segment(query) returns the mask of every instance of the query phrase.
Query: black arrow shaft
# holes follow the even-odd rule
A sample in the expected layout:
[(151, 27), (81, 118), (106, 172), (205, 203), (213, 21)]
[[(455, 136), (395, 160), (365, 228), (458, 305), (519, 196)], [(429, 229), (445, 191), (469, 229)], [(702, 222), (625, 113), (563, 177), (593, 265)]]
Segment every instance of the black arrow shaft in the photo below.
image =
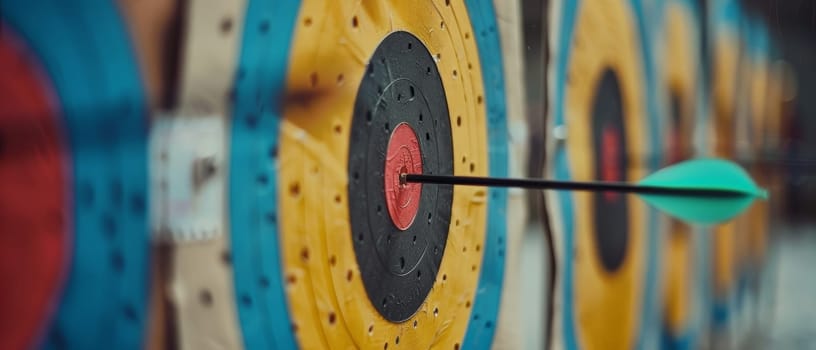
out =
[(739, 191), (718, 189), (673, 188), (617, 182), (584, 182), (537, 179), (503, 178), (420, 174), (405, 174), (404, 178), (405, 182), (414, 183), (457, 185), (501, 187), (514, 187), (530, 189), (570, 190), (581, 191), (606, 191), (643, 194), (653, 194), (695, 197), (713, 197), (724, 198), (742, 197), (747, 195)]

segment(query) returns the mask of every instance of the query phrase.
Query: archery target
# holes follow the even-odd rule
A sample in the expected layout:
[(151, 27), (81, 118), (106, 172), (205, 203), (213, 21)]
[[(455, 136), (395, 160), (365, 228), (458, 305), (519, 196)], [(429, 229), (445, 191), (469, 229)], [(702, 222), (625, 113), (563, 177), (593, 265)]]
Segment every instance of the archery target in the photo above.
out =
[[(743, 132), (738, 134), (737, 145), (738, 159), (742, 160), (751, 176), (762, 186), (768, 186), (768, 169), (763, 160), (766, 155), (764, 120), (767, 116), (769, 70), (768, 57), (769, 38), (763, 23), (755, 18), (747, 15), (741, 20), (742, 62), (739, 73), (741, 81), (739, 93), (739, 105), (741, 109), (738, 115), (738, 129)], [(750, 332), (756, 330), (759, 325), (758, 309), (765, 300), (761, 299), (762, 285), (768, 282), (763, 273), (769, 233), (769, 206), (767, 201), (757, 201), (735, 223), (737, 232), (744, 238), (738, 240), (739, 258), (737, 301), (741, 331)]]
[[(580, 1), (582, 2), (555, 2), (552, 39), (554, 55), (549, 76), (551, 80), (551, 116), (548, 129), (553, 133), (548, 147), (548, 177), (560, 180), (577, 180), (636, 181), (647, 174), (655, 157), (648, 151), (658, 149), (655, 122), (649, 120), (653, 108), (646, 101), (650, 67), (639, 28), (646, 26), (639, 7), (624, 2)], [(610, 193), (554, 192), (547, 192), (547, 201), (559, 264), (556, 297), (561, 309), (555, 312), (554, 345), (569, 348), (631, 348), (642, 342), (641, 322), (652, 316), (650, 308), (655, 261), (648, 251), (655, 241), (652, 234), (655, 216), (637, 197)]]
[[(739, 7), (736, 1), (725, 0), (712, 3), (711, 7), (712, 53), (712, 108), (709, 131), (712, 156), (732, 159), (736, 156), (735, 137), (735, 120), (737, 113), (738, 72), (740, 61), (738, 29)], [(731, 221), (712, 228), (711, 242), (713, 267), (712, 300), (712, 321), (715, 331), (720, 331), (730, 323), (729, 319), (736, 290), (736, 282), (738, 258), (736, 247), (738, 243), (736, 235), (736, 223)]]
[(713, 57), (712, 68), (712, 80), (713, 114), (710, 137), (714, 156), (729, 158), (735, 156), (735, 117), (737, 113), (738, 70), (740, 62), (739, 32), (737, 26), (739, 6), (734, 1), (722, 0), (713, 5), (712, 29), (713, 33), (712, 44)]
[(294, 36), (299, 2), (291, 1), (280, 4), (262, 1), (250, 1), (247, 6), (234, 92), (233, 123), (230, 143), (231, 155), (229, 192), (232, 262), (234, 272), (237, 313), (244, 347), (251, 349), (272, 348), (291, 349), (297, 346), (292, 330), (292, 324), (284, 291), (285, 280), (281, 266), (278, 193), (279, 120), (282, 116), (281, 98), (285, 86), (290, 47)]
[[(703, 86), (699, 37), (697, 7), (689, 1), (672, 1), (667, 3), (662, 14), (663, 18), (662, 77), (666, 118), (665, 126), (665, 163), (669, 165), (689, 159), (703, 151), (695, 137), (698, 128)], [(663, 251), (663, 328), (665, 345), (674, 348), (695, 348), (700, 329), (699, 310), (701, 295), (700, 285), (705, 278), (699, 274), (697, 266), (703, 266), (699, 235), (704, 234), (701, 230), (673, 218), (667, 218), (666, 227), (667, 236)]]
[(781, 146), (783, 119), (782, 112), (784, 79), (783, 68), (783, 61), (777, 59), (774, 54), (768, 54), (768, 62), (767, 105), (766, 116), (762, 128), (764, 135), (765, 155), (772, 155), (779, 151)]
[[(14, 60), (14, 51), (7, 51), (13, 39), (29, 53), (17, 59), (17, 69), (9, 73), (24, 75), (14, 82), (14, 91), (24, 86), (31, 93), (8, 104), (22, 109), (6, 109), (10, 117), (4, 119), (3, 134), (25, 130), (35, 133), (26, 139), (33, 148), (19, 154), (27, 158), (19, 163), (40, 162), (40, 166), (29, 170), (27, 181), (47, 181), (26, 194), (32, 205), (15, 204), (19, 220), (36, 216), (43, 218), (42, 225), (51, 225), (50, 261), (44, 260), (40, 266), (51, 265), (51, 274), (26, 293), (37, 297), (38, 311), (30, 310), (43, 328), (28, 328), (25, 341), (30, 346), (65, 348), (139, 348), (142, 342), (147, 286), (147, 205), (144, 100), (138, 73), (126, 33), (114, 5), (106, 1), (79, 1), (70, 4), (44, 0), (8, 3), (3, 8), (3, 45), (5, 58)], [(15, 234), (30, 233), (30, 239), (36, 239), (43, 228), (30, 226)], [(3, 141), (9, 151), (26, 143), (13, 137)], [(43, 198), (34, 194), (51, 189), (50, 202), (35, 203)], [(12, 67), (13, 62), (3, 61), (3, 78)], [(36, 253), (42, 246), (18, 247)], [(62, 271), (65, 282), (64, 288), (59, 289)], [(8, 88), (8, 81), (4, 79), (3, 89)], [(22, 261), (13, 261), (16, 269)]]
[(745, 56), (746, 63), (743, 67), (747, 68), (742, 72), (748, 89), (750, 137), (751, 152), (756, 163), (765, 145), (765, 140), (763, 128), (765, 122), (768, 100), (769, 83), (768, 34), (763, 22), (755, 19), (746, 22), (747, 27), (745, 32), (747, 33)]
[(245, 20), (241, 54), (237, 66), (230, 153), (230, 232), (237, 312), (245, 347), (396, 347), (427, 348), (433, 344), (453, 348), (488, 347), (496, 325), (503, 274), (506, 191), (432, 185), (406, 186), (393, 182), (396, 172), (410, 168), (428, 173), (505, 176), (507, 171), (507, 138), (501, 63), (492, 4), (486, 1), (458, 2), (374, 2), (361, 6), (317, 0), (273, 6), (250, 0)]

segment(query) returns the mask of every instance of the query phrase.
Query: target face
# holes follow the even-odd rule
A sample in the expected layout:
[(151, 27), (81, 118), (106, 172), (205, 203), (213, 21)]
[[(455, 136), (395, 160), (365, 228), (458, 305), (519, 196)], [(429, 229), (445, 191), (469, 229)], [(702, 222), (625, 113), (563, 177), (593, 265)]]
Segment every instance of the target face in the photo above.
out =
[[(693, 238), (690, 236), (694, 233), (689, 225), (673, 218), (668, 218), (667, 229), (668, 233), (667, 244), (664, 254), (665, 293), (664, 306), (664, 322), (672, 341), (690, 341), (683, 338), (690, 324), (693, 293), (692, 287), (696, 280), (692, 273), (694, 254)], [(682, 95), (675, 90), (670, 93), (671, 105), (668, 136), (669, 141), (667, 163), (673, 164), (689, 158), (690, 133), (687, 127), (689, 105), (682, 96), (688, 96), (689, 91), (685, 91)]]
[[(282, 238), (288, 297), (299, 343), (304, 347), (336, 345), (399, 343), (422, 348), (428, 347), (433, 338), (421, 335), (435, 330), (439, 321), (468, 316), (473, 300), (485, 230), (485, 207), (466, 204), (477, 203), (486, 195), (484, 189), (451, 189), (424, 187), (420, 224), (409, 233), (388, 231), (394, 224), (388, 221), (383, 184), (384, 157), (391, 126), (411, 120), (425, 142), (423, 171), (449, 173), (457, 167), (461, 173), (485, 174), (486, 165), (484, 114), (482, 89), (465, 89), (471, 76), (463, 62), (456, 62), (456, 46), (437, 42), (436, 62), (432, 62), (427, 52), (422, 52), (425, 42), (401, 39), (399, 34), (382, 39), (361, 37), (355, 43), (373, 52), (365, 69), (343, 64), (339, 57), (316, 50), (303, 50), (304, 59), (293, 61), (289, 89), (320, 89), (320, 76), (330, 77), (327, 84), (337, 84), (333, 77), (343, 74), (350, 81), (361, 81), (359, 88), (341, 86), (336, 93), (356, 95), (358, 111), (342, 105), (356, 99), (339, 97), (333, 104), (329, 97), (308, 105), (287, 106), (281, 134), (281, 185), (288, 190), (281, 194)], [(317, 34), (313, 28), (333, 23), (329, 17), (325, 23), (310, 23), (305, 17), (311, 10), (306, 2), (301, 11), (303, 36)], [(455, 323), (448, 340), (452, 347), (464, 337), (465, 323)], [(344, 163), (343, 159), (348, 159), (350, 179), (331, 170), (334, 160)], [(368, 153), (358, 167), (356, 141), (366, 139)], [(400, 65), (397, 54), (406, 55), (410, 43), (420, 53)], [(398, 96), (410, 99), (410, 84), (415, 84), (416, 103), (401, 105)], [(361, 172), (361, 188), (370, 187), (361, 198), (353, 179), (354, 171)], [(377, 20), (362, 18), (362, 12), (357, 18), (357, 26), (377, 26)], [(451, 141), (447, 141), (445, 124), (455, 124), (458, 128)], [(437, 24), (441, 30), (450, 25), (444, 18), (418, 20)], [(336, 64), (302, 64), (322, 57), (332, 58)], [(369, 112), (375, 124), (366, 132), (360, 127)], [(349, 72), (312, 71), (321, 67), (346, 68)], [(306, 216), (304, 209), (321, 214), (307, 221), (295, 219)], [(426, 113), (428, 129), (420, 129), (419, 114)], [(334, 115), (330, 123), (314, 119), (312, 115)], [(441, 260), (445, 250), (456, 255), (456, 260)], [(482, 139), (466, 141), (465, 130)], [(429, 70), (438, 78), (418, 79)], [(417, 33), (411, 28), (415, 23), (405, 22), (405, 32)], [(471, 70), (478, 69), (478, 57), (472, 57)], [(341, 24), (354, 30), (354, 15), (349, 23)], [(381, 41), (381, 57), (373, 45)], [(351, 139), (351, 146), (343, 147), (339, 142)], [(394, 12), (408, 11), (395, 3)], [(354, 302), (338, 302), (348, 298), (342, 296), (354, 296)], [(373, 72), (370, 82), (360, 75)], [(448, 105), (454, 111), (433, 110)], [(320, 42), (339, 40), (320, 36)], [(349, 223), (331, 218), (349, 217)], [(447, 83), (442, 95), (440, 79)], [(295, 41), (305, 43), (315, 40), (303, 38)], [(433, 137), (438, 152), (431, 150)], [(413, 244), (413, 235), (418, 235), (418, 245)], [(431, 37), (424, 40), (446, 40), (439, 37)], [(402, 109), (381, 109), (387, 105)], [(478, 102), (466, 106), (465, 100)], [(455, 205), (448, 210), (446, 201)], [(296, 160), (306, 166), (294, 166)], [(344, 196), (346, 186), (351, 197)], [(300, 55), (297, 45), (293, 54)]]
[(312, 1), (273, 6), (251, 1), (248, 8), (236, 86), (231, 143), (230, 187), (231, 243), (237, 309), (244, 343), (249, 347), (319, 348), (336, 347), (386, 348), (390, 347), (427, 348), (433, 345), (454, 348), (489, 346), (493, 337), (503, 276), (506, 191), (470, 187), (400, 184), (398, 175), (404, 171), (420, 173), (505, 176), (507, 169), (507, 142), (501, 62), (491, 1), (448, 2), (443, 0), (423, 2), (384, 1), (361, 7), (346, 2)]
[[(662, 49), (665, 60), (662, 67), (662, 82), (666, 108), (665, 139), (665, 165), (674, 164), (691, 158), (703, 152), (705, 148), (696, 136), (701, 124), (702, 98), (701, 57), (699, 49), (699, 17), (694, 13), (699, 9), (688, 1), (675, 1), (667, 4), (663, 11), (663, 21), (664, 41)], [(707, 275), (701, 272), (708, 267), (705, 251), (701, 245), (707, 243), (702, 237), (708, 234), (676, 219), (667, 218), (666, 226), (667, 236), (662, 254), (663, 270), (663, 329), (665, 341), (676, 346), (694, 346), (699, 341), (702, 321), (700, 311)]]
[[(717, 157), (732, 159), (736, 157), (736, 124), (738, 80), (740, 61), (738, 32), (739, 6), (735, 1), (718, 2), (712, 11), (713, 51), (712, 74), (712, 105), (713, 109), (709, 130), (711, 142), (712, 154)], [(713, 228), (711, 237), (713, 269), (713, 280), (712, 287), (713, 301), (711, 313), (712, 321), (716, 330), (723, 330), (730, 322), (736, 290), (739, 258), (736, 221), (731, 221)]]
[[(553, 133), (548, 146), (548, 176), (558, 180), (636, 182), (648, 173), (653, 156), (647, 152), (659, 148), (647, 111), (646, 94), (647, 71), (644, 67), (644, 48), (637, 30), (640, 13), (626, 2), (581, 1), (556, 3), (559, 20), (554, 21), (554, 55), (550, 75), (556, 82), (550, 91), (553, 111), (548, 127)], [(563, 305), (554, 316), (554, 345), (569, 348), (631, 348), (642, 342), (652, 312), (654, 255), (647, 248), (655, 244), (653, 233), (654, 215), (637, 197), (610, 193), (585, 193), (547, 192), (548, 206), (558, 259), (559, 272), (556, 283), (556, 303)]]
[[(765, 160), (767, 145), (765, 120), (768, 116), (769, 91), (768, 38), (767, 29), (762, 21), (746, 13), (740, 20), (741, 62), (738, 74), (739, 83), (737, 124), (736, 157), (760, 185), (769, 186), (769, 168)], [(767, 285), (768, 271), (763, 268), (768, 243), (769, 225), (769, 206), (767, 201), (760, 201), (751, 205), (743, 215), (737, 218), (735, 223), (737, 235), (742, 236), (737, 241), (738, 262), (737, 267), (735, 328), (735, 333), (739, 335), (758, 330), (763, 326), (754, 315), (765, 313), (770, 302), (762, 285)]]

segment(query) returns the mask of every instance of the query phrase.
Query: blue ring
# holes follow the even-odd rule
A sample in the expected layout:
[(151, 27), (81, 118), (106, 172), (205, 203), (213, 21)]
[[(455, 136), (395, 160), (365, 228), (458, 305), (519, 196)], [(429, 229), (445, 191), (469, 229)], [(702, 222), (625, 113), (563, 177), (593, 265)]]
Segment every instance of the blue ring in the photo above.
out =
[[(506, 177), (509, 172), (508, 149), (509, 135), (506, 118), (506, 103), (504, 89), (502, 53), (492, 0), (466, 0), (465, 2), (471, 22), (480, 60), (485, 93), (488, 141), (489, 175), (495, 177)], [(494, 337), (500, 302), (504, 275), (505, 258), (507, 190), (503, 189), (491, 188), (487, 211), (487, 222), (484, 253), (478, 285), (474, 298), (473, 308), (463, 344), (464, 349), (490, 348)]]
[(300, 5), (299, 1), (250, 0), (246, 11), (240, 57), (235, 80), (234, 95), (235, 101), (232, 119), (229, 194), (232, 256), (237, 309), (244, 347), (248, 349), (295, 349), (297, 344), (291, 325), (283, 281), (283, 269), (277, 226), (277, 153), (279, 122), (283, 117), (279, 97), (285, 88), (292, 39)]
[[(281, 107), (276, 97), (284, 91), (290, 47), (300, 2), (287, 2), (282, 5), (266, 1), (252, 0), (248, 6), (239, 68), (236, 74), (235, 101), (231, 139), (230, 194), (231, 234), (237, 303), (244, 344), (248, 348), (295, 348), (297, 343), (292, 332), (283, 286), (282, 265), (276, 225), (276, 165), (270, 160), (277, 159), (276, 151)], [(491, 176), (506, 176), (508, 140), (501, 55), (492, 3), (487, 0), (469, 0), (467, 4), (473, 27), (483, 71), (488, 122), (489, 166)], [(488, 208), (487, 234), (479, 286), (474, 300), (472, 317), (464, 343), (465, 348), (490, 346), (495, 330), (503, 280), (506, 221), (506, 190), (492, 190)]]
[(72, 159), (72, 172), (74, 236), (71, 265), (56, 315), (41, 345), (48, 348), (112, 348), (135, 349), (142, 347), (148, 294), (148, 259), (149, 255), (147, 206), (147, 150), (146, 105), (137, 65), (126, 29), (114, 4), (103, 0), (85, 0), (69, 3), (53, 0), (32, 0), (8, 3), (5, 7), (4, 19), (15, 29), (41, 60), (59, 99), (59, 108), (68, 132), (68, 142)]
[[(576, 336), (574, 308), (574, 265), (568, 262), (573, 261), (573, 250), (570, 248), (575, 246), (574, 227), (573, 196), (565, 191), (560, 191), (556, 194), (560, 204), (564, 229), (564, 264), (559, 270), (563, 282), (561, 286), (562, 304), (561, 322), (563, 329), (563, 336), (565, 349), (578, 349), (578, 342)], [(564, 125), (564, 106), (563, 101), (566, 82), (568, 60), (572, 52), (571, 39), (573, 35), (578, 6), (578, 1), (564, 1), (562, 5), (560, 33), (557, 44), (558, 49), (554, 56), (556, 64), (555, 78), (556, 84), (552, 89), (554, 98), (550, 101), (553, 111), (554, 125)], [(567, 153), (565, 147), (557, 147), (554, 156), (553, 178), (557, 180), (568, 180), (572, 178), (569, 168)]]

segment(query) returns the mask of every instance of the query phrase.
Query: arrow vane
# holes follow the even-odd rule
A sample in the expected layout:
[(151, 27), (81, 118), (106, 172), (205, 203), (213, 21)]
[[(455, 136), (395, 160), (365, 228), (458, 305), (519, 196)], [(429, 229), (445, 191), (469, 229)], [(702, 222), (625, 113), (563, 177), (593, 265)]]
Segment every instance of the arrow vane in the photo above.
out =
[(401, 174), (401, 180), (405, 183), (415, 183), (523, 188), (549, 190), (608, 191), (638, 194), (649, 203), (661, 210), (680, 219), (697, 223), (714, 223), (727, 220), (741, 213), (757, 198), (767, 199), (767, 191), (759, 188), (742, 168), (732, 162), (719, 159), (699, 159), (684, 162), (662, 169), (636, 183), (610, 182), (588, 182), (535, 179), (502, 178), (419, 174)]

